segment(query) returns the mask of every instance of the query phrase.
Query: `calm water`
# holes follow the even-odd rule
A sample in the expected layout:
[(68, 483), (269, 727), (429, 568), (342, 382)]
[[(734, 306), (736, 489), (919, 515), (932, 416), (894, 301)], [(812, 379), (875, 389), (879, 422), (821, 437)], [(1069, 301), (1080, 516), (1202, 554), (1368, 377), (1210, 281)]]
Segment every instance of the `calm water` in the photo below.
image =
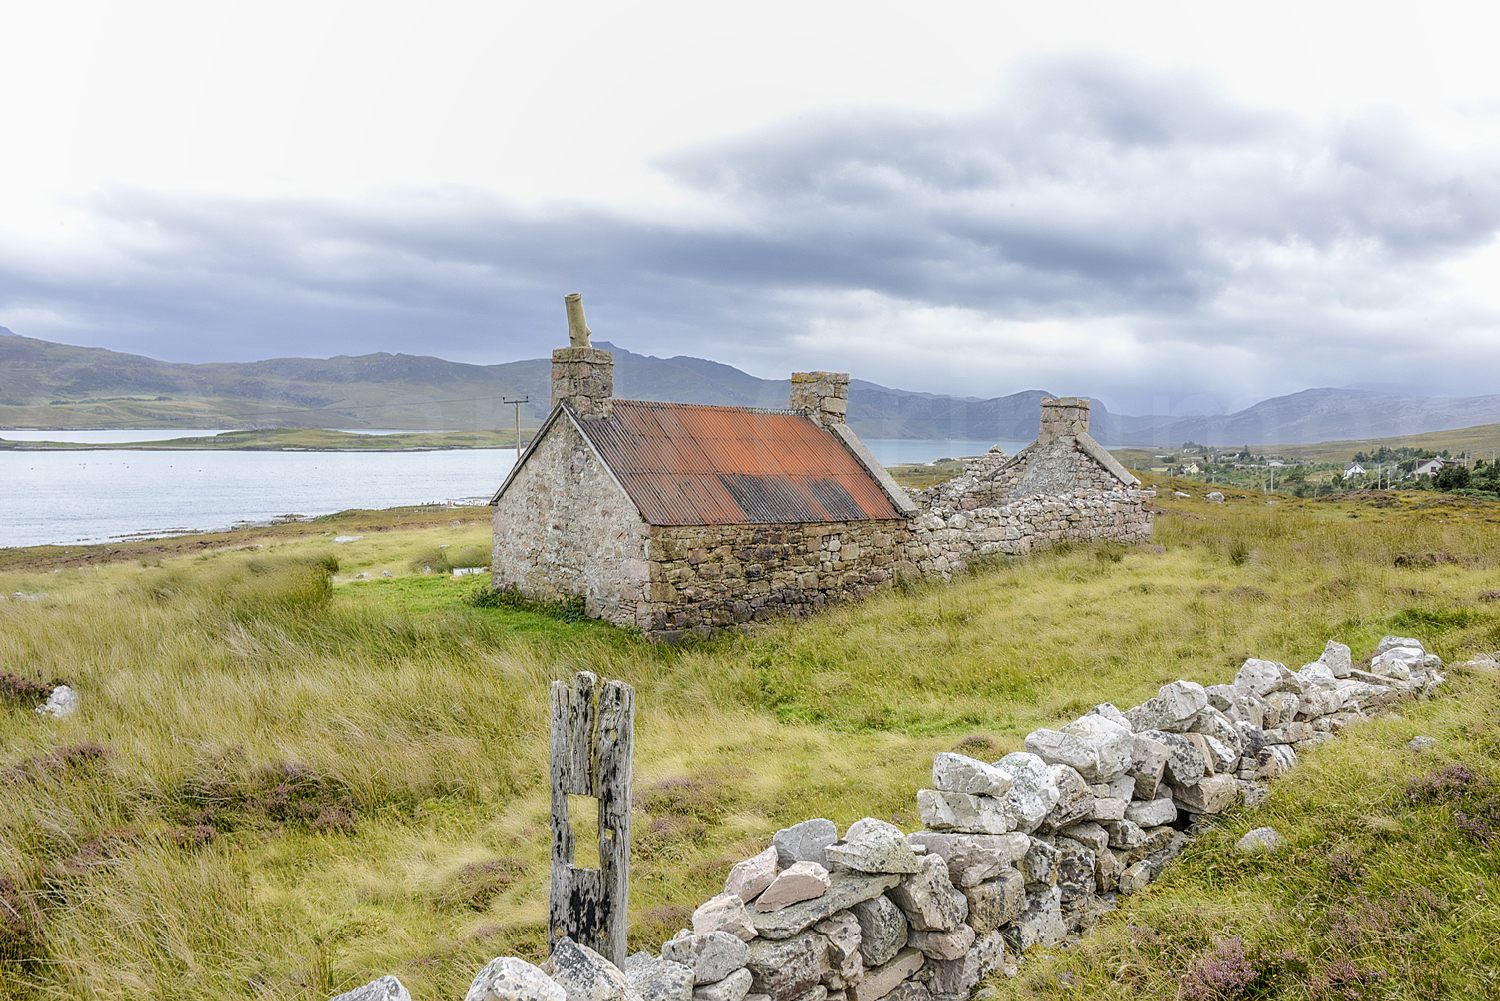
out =
[[(113, 541), (226, 529), (238, 523), (264, 522), (285, 514), (315, 516), (353, 508), (374, 509), (487, 497), (498, 487), (514, 462), (514, 451), (480, 449), (421, 452), (96, 451), (0, 452), (0, 547)], [(881, 463), (919, 462), (981, 454), (991, 442), (947, 440), (871, 440), (866, 443)], [(144, 431), (57, 432), (0, 431), (0, 436), (18, 440), (64, 440), (87, 442), (164, 440)], [(1000, 443), (1010, 453), (1022, 443)], [(80, 438), (83, 434), (127, 437)]]
[(116, 451), (0, 452), (0, 547), (109, 541), (226, 529), (240, 522), (264, 522), (283, 514), (318, 515), (353, 508), (383, 508), (485, 496), (496, 490), (515, 460), (513, 451), (484, 450), (382, 453), (207, 451)]

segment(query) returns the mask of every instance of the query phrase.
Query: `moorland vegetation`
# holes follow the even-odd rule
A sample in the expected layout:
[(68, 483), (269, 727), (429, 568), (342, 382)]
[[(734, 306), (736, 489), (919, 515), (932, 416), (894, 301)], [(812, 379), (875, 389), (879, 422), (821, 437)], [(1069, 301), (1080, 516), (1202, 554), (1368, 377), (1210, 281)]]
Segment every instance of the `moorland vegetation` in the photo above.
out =
[[(914, 793), (940, 749), (998, 760), (1035, 727), (1055, 725), (1102, 701), (1134, 706), (1175, 678), (1223, 683), (1248, 655), (1302, 665), (1336, 637), (1364, 656), (1385, 633), (1417, 636), (1448, 662), (1500, 648), (1500, 506), (1432, 493), (1381, 492), (1314, 501), (1231, 493), (1222, 506), (1162, 491), (1153, 547), (1073, 546), (986, 566), (949, 586), (921, 584), (802, 623), (778, 623), (753, 634), (665, 648), (613, 627), (474, 598), (475, 581), (434, 571), (488, 545), (486, 525), (415, 522), (336, 546), (339, 518), (278, 534), (221, 536), (205, 550), (82, 566), (63, 560), (0, 573), (0, 622), (0, 996), (11, 998), (323, 998), (393, 972), (421, 999), (460, 998), (476, 970), (495, 955), (543, 958), (548, 867), (547, 685), (586, 668), (637, 687), (631, 947), (659, 949), (738, 860), (760, 851), (776, 828), (817, 815), (844, 826), (868, 814), (917, 830)], [(1500, 992), (1500, 678), (1456, 669), (1440, 697), (1346, 731), (1278, 783), (1267, 803), (1198, 838), (1162, 880), (1130, 899), (1074, 949), (1030, 954), (1018, 977), (996, 983), (1000, 997), (1371, 998), (1493, 997)], [(61, 681), (82, 692), (82, 712), (62, 721), (36, 715), (37, 692)], [(1234, 839), (1263, 824), (1278, 828), (1286, 847), (1277, 855), (1238, 856)], [(1418, 733), (1438, 741), (1428, 752), (1405, 746)]]

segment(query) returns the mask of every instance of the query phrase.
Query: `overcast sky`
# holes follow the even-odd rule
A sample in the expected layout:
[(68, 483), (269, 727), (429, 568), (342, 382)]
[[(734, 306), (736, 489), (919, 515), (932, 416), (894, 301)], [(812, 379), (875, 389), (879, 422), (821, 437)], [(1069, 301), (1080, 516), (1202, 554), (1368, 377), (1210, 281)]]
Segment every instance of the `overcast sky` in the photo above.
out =
[(595, 335), (644, 354), (709, 356), (767, 378), (806, 368), (838, 369), (897, 388), (989, 397), (1030, 389), (1095, 396), (1124, 413), (1215, 412), (1308, 387), (1379, 383), (1437, 396), (1500, 393), (1500, 81), (1491, 4), (1147, 3), (662, 3), (110, 2), (51, 2), (0, 7), (0, 325), (24, 335), (189, 362), (400, 351), (484, 364), (540, 356), (567, 341), (561, 296), (580, 291)]

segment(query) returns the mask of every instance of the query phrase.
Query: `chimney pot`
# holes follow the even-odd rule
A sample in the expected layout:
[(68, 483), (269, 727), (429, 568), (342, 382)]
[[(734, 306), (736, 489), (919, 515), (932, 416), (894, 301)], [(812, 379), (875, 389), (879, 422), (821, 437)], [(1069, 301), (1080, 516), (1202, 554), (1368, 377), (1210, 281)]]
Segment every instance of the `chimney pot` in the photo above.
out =
[(581, 417), (590, 419), (608, 416), (612, 411), (613, 381), (613, 357), (611, 352), (591, 347), (590, 332), (585, 322), (580, 293), (565, 296), (565, 307), (568, 319), (570, 346), (554, 350), (552, 354), (551, 406), (555, 408), (560, 401), (566, 403)]

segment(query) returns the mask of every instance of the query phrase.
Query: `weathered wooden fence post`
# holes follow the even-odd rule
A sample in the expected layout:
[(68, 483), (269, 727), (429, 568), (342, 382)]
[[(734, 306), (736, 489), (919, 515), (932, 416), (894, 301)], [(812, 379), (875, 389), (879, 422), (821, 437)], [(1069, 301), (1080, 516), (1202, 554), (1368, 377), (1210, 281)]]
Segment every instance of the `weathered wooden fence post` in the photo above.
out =
[[(564, 681), (554, 681), (551, 690), (552, 862), (549, 916), (549, 943), (566, 936), (587, 945), (621, 968), (625, 960), (628, 910), (634, 695), (632, 686), (610, 680), (601, 685), (594, 673), (578, 672), (571, 687)], [(574, 838), (569, 821), (568, 795), (597, 797), (600, 869), (576, 868)]]

